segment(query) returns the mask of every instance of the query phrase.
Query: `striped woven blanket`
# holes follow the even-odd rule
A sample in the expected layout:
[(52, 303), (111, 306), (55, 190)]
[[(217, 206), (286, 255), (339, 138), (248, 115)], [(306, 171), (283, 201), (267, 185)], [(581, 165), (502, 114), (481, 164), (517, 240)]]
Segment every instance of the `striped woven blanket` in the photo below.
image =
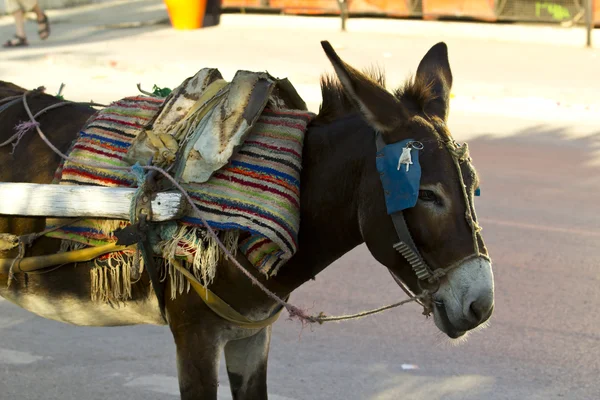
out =
[[(219, 170), (205, 183), (184, 185), (201, 212), (201, 216), (217, 231), (247, 257), (252, 264), (267, 276), (271, 276), (296, 253), (299, 226), (300, 176), (304, 133), (313, 114), (306, 111), (265, 109), (249, 136), (227, 165)], [(132, 142), (142, 130), (158, 113), (164, 100), (145, 96), (135, 96), (119, 100), (95, 115), (82, 130), (70, 149), (70, 157), (120, 166), (127, 166), (124, 157)], [(199, 273), (205, 263), (215, 264), (218, 258), (210, 248), (210, 240), (198, 215), (189, 214), (172, 226), (161, 245), (164, 257), (185, 255)], [(56, 172), (55, 183), (65, 185), (91, 185), (121, 187), (136, 187), (135, 177), (126, 172), (85, 167), (66, 161)], [(113, 221), (89, 219), (51, 232), (48, 236), (62, 239), (77, 246), (90, 245), (97, 246), (116, 241), (112, 233), (115, 229), (127, 226), (129, 221)], [(212, 273), (202, 270), (201, 277), (210, 280)], [(49, 229), (59, 222), (49, 220)]]

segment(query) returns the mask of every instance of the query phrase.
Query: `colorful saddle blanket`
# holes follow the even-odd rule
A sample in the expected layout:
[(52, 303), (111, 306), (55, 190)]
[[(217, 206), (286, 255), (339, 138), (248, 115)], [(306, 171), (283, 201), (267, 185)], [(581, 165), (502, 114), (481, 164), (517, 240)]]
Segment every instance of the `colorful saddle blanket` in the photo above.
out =
[[(221, 233), (237, 233), (235, 247), (242, 252), (255, 267), (268, 276), (274, 275), (283, 264), (293, 256), (297, 249), (300, 212), (300, 177), (304, 133), (313, 114), (304, 110), (289, 110), (265, 108), (243, 144), (226, 165), (220, 169), (206, 182), (183, 184), (210, 226)], [(125, 159), (128, 149), (139, 134), (158, 114), (165, 100), (148, 96), (135, 96), (122, 99), (99, 112), (89, 121), (71, 147), (70, 156), (79, 159), (121, 166), (129, 166)], [(195, 269), (209, 257), (215, 258), (206, 248), (207, 236), (199, 215), (192, 213), (180, 220), (162, 244), (162, 249), (169, 249), (173, 255), (188, 255), (193, 259)], [(55, 183), (66, 185), (91, 185), (121, 187), (137, 187), (135, 176), (125, 172), (86, 167), (66, 161), (56, 172)], [(113, 230), (129, 225), (129, 221), (112, 221), (88, 219), (56, 230), (47, 235), (73, 243), (96, 246), (114, 242)], [(52, 229), (58, 221), (49, 220), (48, 227)]]

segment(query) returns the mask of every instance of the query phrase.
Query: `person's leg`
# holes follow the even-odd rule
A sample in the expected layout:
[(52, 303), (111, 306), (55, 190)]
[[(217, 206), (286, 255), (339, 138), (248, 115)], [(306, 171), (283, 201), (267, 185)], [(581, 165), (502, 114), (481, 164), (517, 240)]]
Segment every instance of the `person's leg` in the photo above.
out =
[(2, 47), (13, 47), (24, 46), (28, 45), (25, 32), (25, 16), (24, 12), (20, 9), (16, 10), (18, 11), (13, 11), (12, 14), (14, 18), (16, 27), (16, 34), (14, 38), (7, 41)]
[(15, 20), (16, 28), (16, 35), (24, 38), (26, 37), (25, 28), (25, 13), (21, 10), (17, 11), (13, 14)]
[(32, 9), (37, 15), (38, 31), (39, 36), (43, 40), (47, 39), (50, 33), (50, 27), (48, 19), (41, 8), (37, 2), (36, 2)]

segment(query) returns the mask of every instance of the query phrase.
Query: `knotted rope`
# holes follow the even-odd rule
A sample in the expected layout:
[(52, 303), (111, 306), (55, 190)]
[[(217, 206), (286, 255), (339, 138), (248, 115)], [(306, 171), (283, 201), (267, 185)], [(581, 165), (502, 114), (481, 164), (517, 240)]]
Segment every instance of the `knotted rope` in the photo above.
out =
[(469, 153), (468, 145), (465, 143), (459, 146), (453, 141), (446, 141), (445, 143), (446, 147), (452, 156), (455, 167), (456, 166), (459, 178), (459, 181), (465, 201), (466, 210), (465, 213), (465, 217), (468, 224), (471, 228), (474, 248), (477, 256), (481, 256), (477, 235), (482, 229), (476, 221), (476, 215), (474, 215), (474, 208), (467, 190), (464, 180), (460, 164), (461, 161), (470, 164), (471, 160)]
[[(71, 105), (76, 104), (93, 106), (106, 107), (104, 105), (93, 102), (74, 102), (67, 101), (59, 103), (47, 107), (41, 110), (34, 115), (34, 120), (21, 122), (21, 123), (15, 126), (16, 133), (4, 142), (0, 143), (0, 148), (12, 143), (13, 149), (10, 154), (13, 154), (21, 139), (34, 127), (40, 123), (35, 120), (48, 111), (67, 105)], [(22, 95), (12, 96), (0, 100), (0, 104), (5, 103), (0, 106), (0, 113), (1, 113), (17, 103), (22, 102)], [(45, 89), (44, 87), (39, 87), (29, 92), (33, 94), (38, 93), (42, 93)]]

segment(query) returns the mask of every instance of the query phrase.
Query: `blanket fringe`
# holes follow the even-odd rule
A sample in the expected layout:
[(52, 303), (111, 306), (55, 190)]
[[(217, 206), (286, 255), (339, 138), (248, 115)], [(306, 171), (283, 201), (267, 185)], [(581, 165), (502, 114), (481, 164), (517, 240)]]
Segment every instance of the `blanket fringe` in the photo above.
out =
[(113, 304), (131, 299), (132, 289), (132, 269), (137, 265), (139, 269), (143, 269), (143, 260), (140, 259), (138, 264), (135, 259), (136, 255), (122, 252), (108, 254), (109, 256), (94, 260), (94, 266), (90, 269), (91, 285), (91, 300), (96, 302)]
[[(204, 229), (188, 226), (179, 226), (171, 239), (161, 241), (155, 246), (163, 260), (160, 264), (160, 282), (168, 281), (170, 287), (171, 299), (175, 299), (178, 295), (189, 292), (191, 286), (187, 278), (173, 266), (172, 260), (177, 259), (199, 280), (206, 286), (211, 284), (215, 276), (217, 266), (224, 256), (216, 241)], [(95, 260), (93, 266), (90, 270), (91, 286), (91, 298), (92, 302), (115, 304), (131, 299), (132, 295), (132, 286), (139, 278), (144, 270), (143, 259), (135, 252), (116, 252)], [(218, 236), (229, 251), (235, 255), (237, 251), (239, 238), (239, 231), (228, 230), (219, 232)], [(70, 251), (83, 248), (87, 245), (78, 242), (62, 240), (60, 252)]]
[[(177, 295), (190, 290), (189, 281), (172, 265), (172, 260), (176, 259), (181, 260), (183, 265), (194, 274), (194, 276), (206, 286), (212, 283), (216, 273), (216, 269), (223, 256), (223, 252), (214, 238), (201, 228), (189, 226), (178, 226), (171, 239), (163, 241), (157, 245), (163, 258), (164, 258), (170, 279), (172, 299)], [(235, 255), (237, 251), (239, 236), (239, 231), (220, 231), (218, 236), (228, 250)]]
[[(139, 264), (135, 259), (135, 253), (115, 252), (94, 260), (94, 266), (90, 269), (91, 287), (91, 299), (93, 302), (113, 304), (127, 300), (131, 298), (132, 274), (132, 268), (137, 265), (138, 270), (135, 276), (139, 276), (143, 268), (143, 262), (140, 258)], [(60, 253), (78, 250), (88, 247), (86, 244), (69, 240), (61, 240), (59, 252)], [(108, 231), (114, 225), (114, 221), (103, 221), (102, 225), (102, 229), (106, 229), (108, 234), (113, 233)]]

